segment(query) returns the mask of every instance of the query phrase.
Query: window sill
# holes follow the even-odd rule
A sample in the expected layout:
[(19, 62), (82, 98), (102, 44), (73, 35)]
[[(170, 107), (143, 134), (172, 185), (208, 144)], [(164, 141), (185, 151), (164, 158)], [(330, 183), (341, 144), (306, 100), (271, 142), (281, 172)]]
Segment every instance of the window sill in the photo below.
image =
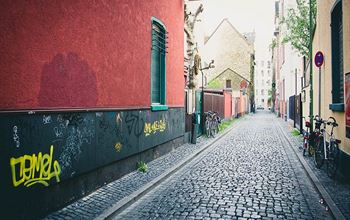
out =
[(154, 111), (163, 111), (168, 110), (168, 106), (166, 105), (160, 105), (154, 104), (152, 105), (151, 106), (151, 110)]
[(333, 111), (340, 112), (344, 112), (344, 103), (332, 103), (334, 104), (329, 104), (329, 109)]

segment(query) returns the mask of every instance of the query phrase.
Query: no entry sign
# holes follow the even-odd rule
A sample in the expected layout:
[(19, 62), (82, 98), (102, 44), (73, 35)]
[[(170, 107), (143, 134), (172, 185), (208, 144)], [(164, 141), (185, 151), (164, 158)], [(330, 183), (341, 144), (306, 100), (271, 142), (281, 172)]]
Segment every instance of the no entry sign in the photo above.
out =
[(324, 57), (322, 52), (320, 51), (318, 51), (315, 55), (314, 61), (316, 66), (319, 67), (321, 67), (324, 61)]

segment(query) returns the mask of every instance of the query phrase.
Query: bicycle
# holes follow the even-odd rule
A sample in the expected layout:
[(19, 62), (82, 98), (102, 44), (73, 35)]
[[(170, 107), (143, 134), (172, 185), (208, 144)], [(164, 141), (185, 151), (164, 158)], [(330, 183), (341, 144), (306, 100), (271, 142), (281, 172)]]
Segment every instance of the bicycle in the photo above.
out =
[[(316, 142), (315, 160), (315, 164), (317, 168), (321, 168), (326, 160), (327, 164), (327, 173), (329, 177), (334, 178), (338, 167), (339, 148), (339, 144), (342, 142), (334, 137), (334, 128), (338, 126), (337, 122), (336, 122), (335, 118), (331, 117), (327, 120), (327, 121), (320, 118), (317, 120), (324, 126), (322, 127), (324, 128), (320, 129), (320, 134)], [(327, 124), (331, 126), (331, 130), (329, 134), (326, 129)], [(329, 140), (327, 143), (326, 136), (327, 134), (329, 138)]]
[(303, 131), (303, 140), (304, 138), (303, 145), (303, 156), (306, 156), (306, 152), (308, 152), (308, 155), (311, 156), (313, 155), (314, 151), (313, 147), (310, 143), (310, 139), (311, 135), (309, 130), (310, 128), (310, 122), (308, 121), (306, 121), (305, 117), (301, 117), (305, 120), (305, 124), (306, 130)]
[(219, 125), (221, 122), (221, 121), (220, 117), (217, 112), (215, 112), (209, 111), (205, 113), (205, 133), (207, 137), (215, 137), (215, 136), (219, 131)]

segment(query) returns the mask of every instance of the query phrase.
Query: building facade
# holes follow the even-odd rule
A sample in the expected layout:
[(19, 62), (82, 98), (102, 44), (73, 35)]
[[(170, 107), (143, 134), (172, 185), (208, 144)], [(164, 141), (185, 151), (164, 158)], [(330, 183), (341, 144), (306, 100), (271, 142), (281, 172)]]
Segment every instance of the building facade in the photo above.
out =
[[(254, 32), (249, 35), (249, 40), (234, 27), (226, 17), (220, 23), (213, 32), (212, 34), (204, 39), (204, 44), (202, 50), (202, 58), (203, 66), (207, 66), (210, 61), (214, 59), (215, 68), (212, 68), (205, 71), (203, 83), (205, 87), (213, 89), (222, 89), (227, 88), (232, 90), (232, 94), (233, 100), (239, 100), (238, 103), (243, 103), (241, 107), (237, 110), (239, 115), (249, 112), (250, 108), (249, 91), (249, 86), (253, 86), (254, 79), (250, 78), (254, 76), (254, 74), (252, 74), (254, 62), (254, 46), (253, 42), (255, 38)], [(198, 75), (198, 83), (200, 81), (201, 75)]]
[[(333, 117), (336, 119), (339, 126), (334, 129), (335, 137), (341, 140), (340, 149), (341, 149), (340, 162), (340, 172), (346, 177), (350, 178), (350, 117), (350, 27), (350, 0), (329, 0), (325, 1), (317, 1), (317, 10), (315, 30), (313, 38), (313, 59), (318, 50), (324, 54), (324, 64), (319, 69), (312, 61), (313, 69), (312, 75), (313, 91), (313, 109), (314, 115), (319, 114), (324, 120)], [(305, 114), (309, 113), (310, 95), (309, 97), (310, 86), (306, 86), (304, 92), (306, 97), (304, 104)], [(306, 78), (310, 79), (310, 75)]]
[(274, 75), (272, 80), (275, 84), (275, 111), (283, 118), (291, 122), (297, 123), (298, 127), (300, 127), (301, 121), (301, 117), (300, 100), (303, 83), (303, 59), (289, 42), (284, 42), (284, 40), (287, 35), (287, 28), (285, 24), (281, 24), (281, 22), (287, 15), (288, 10), (296, 7), (296, 2), (291, 0), (280, 0), (275, 2), (275, 24), (273, 58)]
[(272, 85), (272, 64), (270, 59), (265, 59), (267, 60), (261, 59), (263, 60), (258, 60), (256, 61), (254, 82), (255, 88), (255, 104), (257, 108), (262, 108), (267, 109), (271, 107), (272, 105), (272, 89), (271, 91)]
[(2, 183), (0, 189), (2, 209), (2, 215), (14, 218), (40, 217), (58, 208), (135, 169), (137, 161), (149, 161), (169, 151), (183, 142), (185, 113), (184, 106), (184, 79), (183, 75), (184, 45), (184, 10), (183, 1), (150, 0), (146, 2), (130, 1), (123, 3), (115, 1), (102, 2), (86, 1), (37, 1), (23, 2), (3, 1), (0, 10), (1, 30), (1, 42), (0, 118), (1, 142), (0, 166)]

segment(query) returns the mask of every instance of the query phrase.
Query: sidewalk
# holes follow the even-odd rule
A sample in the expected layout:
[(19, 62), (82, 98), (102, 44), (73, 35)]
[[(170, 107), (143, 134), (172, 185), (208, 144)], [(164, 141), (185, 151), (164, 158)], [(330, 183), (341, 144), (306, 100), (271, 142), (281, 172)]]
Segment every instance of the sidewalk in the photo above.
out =
[[(350, 184), (342, 182), (339, 178), (335, 180), (329, 178), (326, 172), (326, 168), (324, 165), (321, 169), (317, 169), (314, 164), (313, 157), (306, 157), (300, 156), (303, 157), (317, 178), (319, 182), (325, 189), (331, 198), (342, 214), (346, 219), (350, 219)], [(291, 132), (295, 129), (290, 126), (285, 122), (280, 124), (284, 127), (283, 128), (289, 131), (288, 136), (298, 153), (302, 154), (303, 139), (301, 135), (299, 136), (293, 136)]]
[[(44, 218), (48, 220), (65, 219), (104, 219), (118, 210), (124, 209), (124, 206), (136, 199), (154, 187), (165, 178), (190, 161), (200, 153), (222, 137), (239, 123), (237, 120), (232, 126), (226, 129), (214, 138), (201, 137), (197, 139), (197, 144), (184, 144), (173, 151), (149, 163), (148, 164), (149, 171), (146, 173), (135, 171), (125, 176), (98, 189), (94, 192), (67, 206), (62, 209), (50, 214)], [(245, 120), (242, 118), (238, 120)]]

